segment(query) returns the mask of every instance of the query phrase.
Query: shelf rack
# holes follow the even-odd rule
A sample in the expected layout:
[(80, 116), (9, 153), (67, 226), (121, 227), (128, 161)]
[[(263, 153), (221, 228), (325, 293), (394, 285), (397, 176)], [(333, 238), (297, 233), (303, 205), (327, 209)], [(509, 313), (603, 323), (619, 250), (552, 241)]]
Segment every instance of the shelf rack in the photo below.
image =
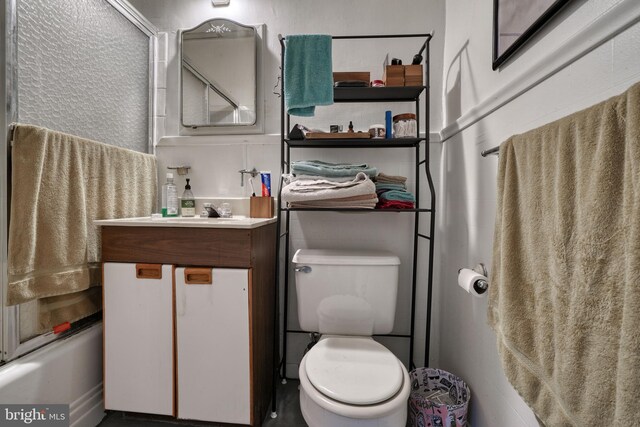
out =
[[(416, 366), (413, 361), (415, 328), (415, 304), (419, 239), (428, 240), (429, 246), (427, 281), (427, 305), (424, 366), (428, 366), (430, 345), (433, 258), (436, 203), (436, 195), (429, 167), (429, 151), (428, 142), (430, 125), (429, 120), (430, 77), (429, 46), (433, 33), (421, 34), (333, 36), (333, 40), (406, 38), (425, 38), (424, 86), (406, 87), (366, 87), (334, 88), (334, 103), (356, 103), (415, 102), (415, 112), (417, 120), (417, 128), (420, 129), (420, 100), (424, 98), (425, 116), (425, 137), (394, 139), (344, 139), (292, 140), (287, 138), (290, 130), (290, 118), (285, 109), (284, 83), (284, 70), (285, 38), (280, 35), (282, 80), (281, 89), (281, 175), (290, 172), (291, 160), (291, 150), (315, 147), (330, 148), (411, 149), (415, 150), (415, 209), (386, 209), (382, 210), (356, 209), (289, 208), (282, 205), (281, 194), (278, 194), (277, 204), (276, 283), (279, 287), (281, 277), (280, 254), (284, 248), (284, 278), (284, 316), (282, 330), (283, 336), (281, 348), (278, 339), (281, 331), (278, 319), (274, 320), (276, 342), (274, 346), (275, 351), (274, 384), (272, 407), (274, 415), (276, 406), (276, 385), (278, 377), (286, 380), (287, 335), (291, 333), (310, 333), (288, 328), (290, 240), (290, 212), (324, 212), (362, 212), (362, 214), (382, 214), (394, 212), (414, 215), (414, 229), (411, 296), (411, 321), (409, 334), (398, 334), (376, 335), (385, 337), (404, 338), (409, 340), (409, 358), (410, 370)], [(430, 193), (430, 206), (424, 209), (420, 203), (420, 170), (423, 166)], [(420, 216), (423, 212), (430, 215), (429, 236), (419, 232)], [(420, 160), (422, 147), (424, 150), (424, 160)], [(283, 183), (281, 178), (280, 192)], [(276, 302), (281, 299), (277, 295)]]

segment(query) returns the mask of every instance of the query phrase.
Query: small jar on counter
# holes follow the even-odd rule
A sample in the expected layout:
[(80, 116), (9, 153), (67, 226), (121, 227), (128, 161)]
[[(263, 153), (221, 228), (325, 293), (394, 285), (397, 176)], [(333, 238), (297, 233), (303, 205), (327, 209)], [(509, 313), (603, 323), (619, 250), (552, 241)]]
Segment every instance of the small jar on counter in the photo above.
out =
[(381, 124), (374, 124), (369, 127), (369, 135), (370, 133), (372, 139), (382, 139), (386, 137), (385, 126)]
[(393, 116), (393, 138), (417, 138), (417, 128), (416, 115), (412, 113), (404, 113)]

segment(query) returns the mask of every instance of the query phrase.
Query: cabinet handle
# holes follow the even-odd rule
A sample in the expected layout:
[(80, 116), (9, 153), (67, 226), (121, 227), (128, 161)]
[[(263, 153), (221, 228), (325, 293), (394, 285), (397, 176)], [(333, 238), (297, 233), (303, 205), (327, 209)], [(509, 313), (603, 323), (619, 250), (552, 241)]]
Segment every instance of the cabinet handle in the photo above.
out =
[(162, 264), (136, 264), (136, 278), (141, 279), (162, 279)]
[(212, 268), (185, 268), (184, 273), (185, 284), (190, 285), (212, 285)]

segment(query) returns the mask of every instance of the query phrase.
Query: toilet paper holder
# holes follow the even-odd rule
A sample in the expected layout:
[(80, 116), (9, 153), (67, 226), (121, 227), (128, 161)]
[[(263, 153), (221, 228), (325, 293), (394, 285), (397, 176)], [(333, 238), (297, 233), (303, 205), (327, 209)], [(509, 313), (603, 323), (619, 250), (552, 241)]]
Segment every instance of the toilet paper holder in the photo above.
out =
[[(476, 291), (480, 294), (486, 292), (489, 286), (489, 281), (480, 279), (475, 282), (473, 286)], [(488, 272), (485, 265), (482, 263), (478, 263), (472, 270), (479, 274), (483, 276), (488, 277)], [(458, 271), (458, 275), (462, 269), (461, 267)]]

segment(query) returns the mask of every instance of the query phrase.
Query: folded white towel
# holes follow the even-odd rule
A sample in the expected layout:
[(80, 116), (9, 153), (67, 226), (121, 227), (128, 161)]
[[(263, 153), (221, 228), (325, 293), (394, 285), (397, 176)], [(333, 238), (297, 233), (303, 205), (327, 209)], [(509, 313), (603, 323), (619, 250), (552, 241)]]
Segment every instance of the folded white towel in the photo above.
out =
[(325, 180), (333, 182), (351, 182), (354, 178), (354, 176), (340, 177), (333, 177), (313, 175), (295, 174), (297, 175), (289, 174), (284, 174), (283, 177), (286, 184), (296, 181), (301, 180), (311, 180), (316, 181), (321, 180)]
[(332, 199), (341, 198), (371, 194), (375, 195), (375, 185), (365, 173), (358, 173), (354, 179), (346, 182), (337, 182), (324, 179), (312, 180), (296, 180), (284, 186), (282, 190), (281, 197), (284, 202), (293, 202)]

